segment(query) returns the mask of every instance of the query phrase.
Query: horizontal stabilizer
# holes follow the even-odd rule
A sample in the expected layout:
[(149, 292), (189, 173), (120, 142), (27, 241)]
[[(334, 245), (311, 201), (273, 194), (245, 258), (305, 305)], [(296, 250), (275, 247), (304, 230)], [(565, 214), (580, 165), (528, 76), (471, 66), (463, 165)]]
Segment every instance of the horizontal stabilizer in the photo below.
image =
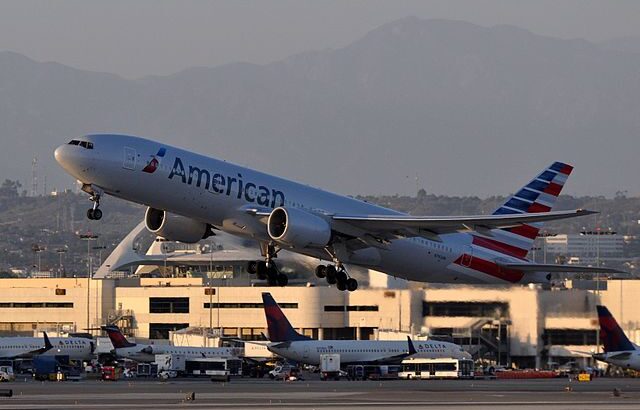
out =
[(498, 265), (505, 268), (514, 269), (527, 272), (547, 272), (570, 273), (607, 273), (611, 274), (622, 273), (628, 273), (617, 269), (605, 267), (598, 267), (574, 265), (547, 264), (529, 263), (505, 263), (497, 262)]

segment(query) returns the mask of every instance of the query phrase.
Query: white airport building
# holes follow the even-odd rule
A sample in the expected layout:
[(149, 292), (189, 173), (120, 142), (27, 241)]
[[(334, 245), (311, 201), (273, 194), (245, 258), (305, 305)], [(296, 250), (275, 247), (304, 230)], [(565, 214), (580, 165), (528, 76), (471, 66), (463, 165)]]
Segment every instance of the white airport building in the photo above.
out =
[(224, 335), (257, 341), (266, 330), (261, 293), (268, 290), (280, 304), (294, 326), (307, 335), (322, 339), (364, 339), (398, 337), (409, 334), (451, 338), (471, 351), (475, 357), (521, 367), (538, 367), (576, 359), (589, 361), (589, 353), (598, 349), (595, 304), (600, 303), (608, 306), (632, 341), (640, 343), (640, 302), (636, 296), (640, 290), (640, 281), (609, 281), (606, 289), (598, 292), (580, 289), (545, 290), (537, 286), (499, 287), (431, 286), (402, 289), (364, 288), (352, 293), (342, 292), (331, 286), (291, 286), (286, 288), (255, 286), (210, 286), (200, 278), (144, 278), (89, 280), (82, 278), (46, 279), (0, 279), (0, 329), (4, 335), (31, 334), (36, 330), (83, 331), (108, 323), (119, 324), (128, 334), (138, 338), (167, 339), (170, 331), (189, 327), (212, 328)]
[(566, 263), (585, 265), (589, 266), (618, 264), (623, 260), (624, 252), (624, 236), (619, 234), (607, 231), (596, 231), (577, 234), (559, 234), (545, 237), (542, 250), (549, 262), (553, 262), (556, 257), (560, 256), (566, 259)]
[[(480, 360), (523, 368), (540, 368), (575, 360), (587, 365), (593, 363), (590, 354), (599, 350), (596, 304), (604, 304), (610, 309), (632, 341), (640, 343), (640, 280), (619, 280), (601, 281), (596, 285), (577, 281), (558, 288), (544, 288), (540, 285), (518, 286), (486, 286), (440, 285), (412, 283), (376, 272), (358, 273), (362, 287), (354, 292), (343, 292), (314, 277), (301, 258), (284, 255), (282, 262), (305, 272), (292, 280), (293, 287), (269, 287), (246, 272), (246, 261), (255, 257), (257, 250), (243, 243), (241, 247), (223, 247), (233, 243), (218, 236), (220, 244), (208, 243), (200, 247), (172, 246), (153, 241), (146, 254), (139, 254), (140, 235), (145, 234), (144, 225), (139, 225), (129, 234), (91, 278), (42, 278), (0, 279), (0, 335), (28, 335), (40, 330), (99, 333), (100, 325), (116, 324), (129, 336), (166, 343), (171, 335), (174, 343), (194, 339), (176, 330), (196, 328), (198, 333), (259, 341), (267, 331), (260, 293), (270, 291), (293, 325), (306, 335), (321, 339), (404, 339), (405, 335), (448, 339), (458, 343)], [(570, 243), (571, 238), (558, 235), (556, 240)], [(615, 242), (614, 249), (619, 240), (602, 236)], [(200, 337), (205, 344), (211, 339)], [(207, 246), (210, 253), (202, 253)]]

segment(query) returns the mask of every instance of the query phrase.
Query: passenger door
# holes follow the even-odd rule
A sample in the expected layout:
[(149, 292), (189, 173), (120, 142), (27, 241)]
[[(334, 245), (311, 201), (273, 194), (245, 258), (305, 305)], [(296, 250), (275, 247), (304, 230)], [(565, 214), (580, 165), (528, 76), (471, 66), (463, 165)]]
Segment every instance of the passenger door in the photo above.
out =
[(124, 169), (133, 170), (135, 170), (136, 158), (136, 150), (132, 148), (128, 147), (124, 147), (124, 151), (123, 166)]
[(463, 249), (463, 253), (461, 261), (461, 265), (466, 267), (470, 267), (473, 257), (473, 251), (472, 246), (466, 245)]

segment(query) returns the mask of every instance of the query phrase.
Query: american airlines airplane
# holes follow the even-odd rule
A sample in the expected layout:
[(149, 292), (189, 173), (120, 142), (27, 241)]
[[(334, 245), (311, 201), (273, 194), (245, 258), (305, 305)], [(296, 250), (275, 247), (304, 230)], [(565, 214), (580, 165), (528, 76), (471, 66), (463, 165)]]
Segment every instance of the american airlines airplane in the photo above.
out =
[(270, 343), (267, 346), (268, 350), (287, 359), (305, 364), (316, 365), (320, 364), (322, 354), (340, 354), (340, 361), (341, 365), (354, 364), (398, 364), (408, 357), (434, 359), (439, 358), (470, 359), (471, 355), (456, 344), (440, 341), (391, 341), (363, 340), (314, 340), (297, 332), (292, 326), (270, 293), (262, 293)]
[(93, 341), (85, 338), (72, 337), (62, 338), (49, 338), (46, 333), (43, 333), (43, 338), (27, 337), (6, 337), (0, 338), (0, 358), (6, 359), (29, 358), (41, 355), (51, 356), (62, 355), (68, 356), (73, 360), (90, 360), (93, 356), (95, 345)]
[(598, 360), (624, 368), (640, 370), (640, 351), (639, 347), (631, 342), (624, 333), (613, 316), (605, 306), (598, 305), (597, 309), (600, 328), (600, 332), (599, 336), (604, 348), (604, 353), (594, 354), (593, 357)]
[[(608, 268), (532, 263), (526, 258), (543, 222), (592, 214), (588, 210), (550, 211), (573, 167), (559, 162), (554, 163), (511, 197), (491, 215), (465, 216), (412, 216), (349, 197), (339, 195), (157, 142), (133, 136), (100, 134), (75, 138), (55, 150), (55, 158), (64, 169), (82, 183), (82, 189), (90, 195), (93, 206), (87, 213), (88, 219), (99, 220), (102, 216), (100, 204), (106, 194), (146, 205), (145, 224), (150, 231), (169, 240), (193, 243), (214, 234), (218, 230), (260, 241), (263, 259), (248, 263), (248, 271), (268, 280), (270, 285), (286, 286), (288, 277), (278, 270), (275, 260), (281, 248), (319, 259), (316, 275), (341, 290), (355, 291), (359, 283), (348, 275), (345, 264), (368, 268), (413, 281), (448, 283), (548, 283), (553, 272), (619, 272)], [(321, 260), (332, 261), (327, 266)]]
[(113, 352), (117, 358), (124, 358), (133, 360), (139, 362), (153, 362), (157, 354), (178, 354), (183, 355), (188, 358), (226, 358), (237, 357), (241, 355), (243, 349), (223, 347), (222, 348), (214, 347), (194, 347), (184, 346), (156, 345), (152, 344), (142, 345), (130, 342), (121, 332), (117, 326), (105, 326), (101, 328), (106, 331), (111, 342), (114, 348)]

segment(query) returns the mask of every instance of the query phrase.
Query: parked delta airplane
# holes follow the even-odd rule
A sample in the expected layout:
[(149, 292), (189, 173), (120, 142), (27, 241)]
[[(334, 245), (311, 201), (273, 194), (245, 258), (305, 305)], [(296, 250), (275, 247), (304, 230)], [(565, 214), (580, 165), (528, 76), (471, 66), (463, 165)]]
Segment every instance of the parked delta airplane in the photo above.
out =
[(105, 194), (146, 205), (145, 222), (150, 231), (167, 239), (193, 243), (214, 234), (215, 229), (260, 241), (263, 260), (248, 263), (248, 270), (271, 284), (285, 286), (288, 282), (287, 276), (278, 270), (274, 260), (282, 248), (333, 263), (317, 265), (316, 275), (343, 290), (354, 291), (359, 284), (346, 273), (345, 264), (361, 266), (413, 281), (449, 283), (532, 283), (549, 282), (552, 272), (618, 272), (607, 268), (532, 263), (526, 258), (543, 222), (592, 214), (588, 210), (550, 211), (573, 167), (559, 162), (554, 163), (511, 197), (491, 215), (469, 216), (411, 216), (349, 197), (339, 195), (149, 140), (132, 136), (101, 134), (77, 138), (55, 149), (55, 159), (69, 173), (80, 181), (94, 204), (87, 214), (90, 219), (101, 219), (102, 213), (99, 207)]
[(217, 347), (197, 347), (145, 344), (147, 345), (141, 345), (128, 341), (117, 326), (103, 326), (102, 329), (106, 331), (111, 342), (114, 348), (113, 352), (117, 358), (124, 358), (133, 360), (139, 362), (153, 362), (157, 354), (178, 354), (183, 355), (188, 358), (217, 358), (224, 357), (229, 358), (234, 357), (238, 357), (242, 350), (237, 348)]
[(27, 337), (6, 337), (0, 338), (0, 358), (6, 359), (27, 358), (42, 355), (52, 356), (57, 355), (65, 355), (74, 360), (90, 360), (95, 349), (95, 345), (93, 341), (85, 338), (71, 337), (63, 338), (59, 337), (55, 338), (50, 338), (43, 331), (43, 338)]
[(604, 353), (594, 354), (593, 357), (598, 360), (624, 368), (628, 368), (636, 370), (640, 370), (640, 351), (637, 345), (633, 344), (624, 333), (613, 316), (605, 306), (598, 305), (597, 309), (600, 328), (600, 339), (604, 347)]
[(267, 346), (268, 350), (289, 360), (312, 365), (319, 365), (321, 354), (340, 354), (340, 364), (398, 364), (408, 357), (433, 359), (438, 358), (471, 359), (471, 355), (455, 344), (441, 341), (413, 341), (409, 338), (405, 341), (349, 340), (314, 340), (297, 332), (292, 326), (269, 292), (262, 295), (270, 342)]

